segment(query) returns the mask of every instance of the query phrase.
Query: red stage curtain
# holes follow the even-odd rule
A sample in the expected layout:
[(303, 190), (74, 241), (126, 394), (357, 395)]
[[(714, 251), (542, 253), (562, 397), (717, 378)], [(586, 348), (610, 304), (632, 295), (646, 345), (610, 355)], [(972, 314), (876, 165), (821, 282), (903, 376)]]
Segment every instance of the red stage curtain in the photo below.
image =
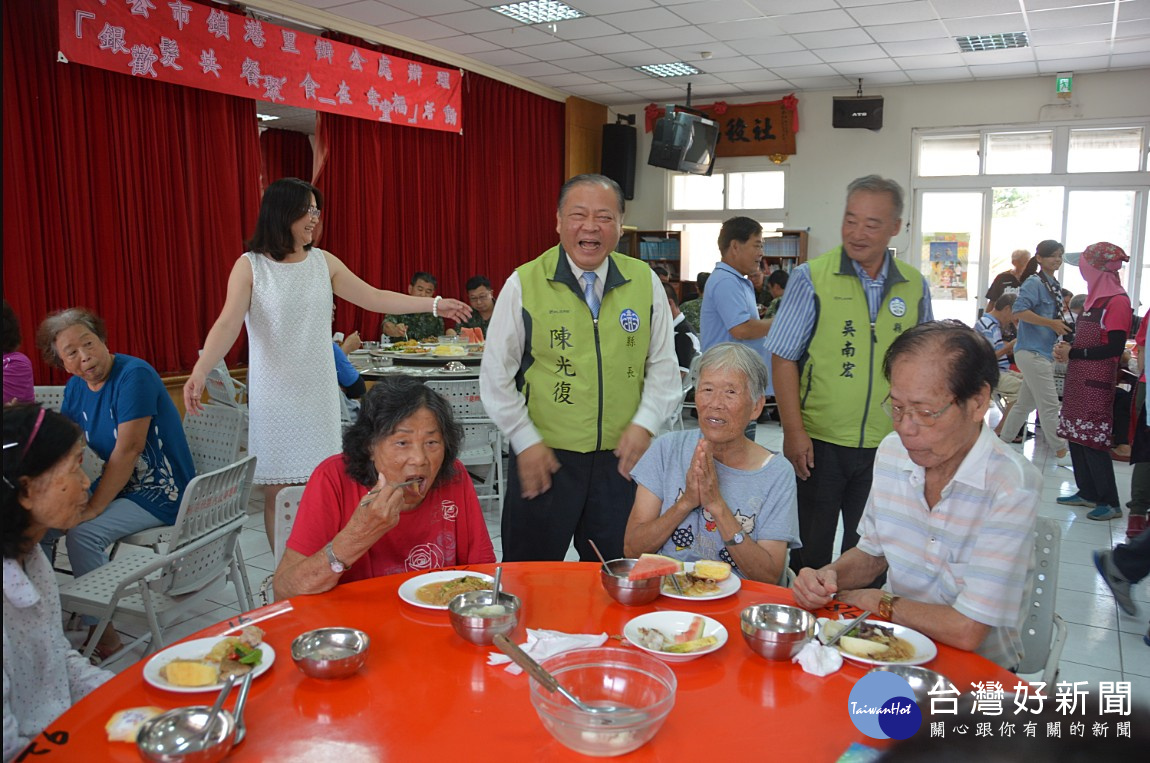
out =
[(313, 151), (309, 136), (295, 131), (269, 128), (262, 131), (259, 138), (262, 157), (262, 187), (266, 189), (270, 183), (285, 177), (296, 177), (310, 182), (313, 175)]
[[(323, 159), (315, 182), (325, 196), (323, 247), (340, 257), (356, 274), (375, 285), (405, 293), (413, 271), (427, 271), (438, 277), (440, 294), (465, 299), (464, 285), (471, 275), (486, 274), (497, 290), (514, 268), (556, 243), (555, 206), (563, 175), (565, 105), (470, 72), (464, 77), (463, 136), (323, 113), (317, 115), (317, 151)], [(380, 317), (338, 300), (336, 329), (348, 332), (358, 328), (365, 338), (378, 338)], [(382, 52), (424, 60), (405, 52), (369, 45)], [(335, 37), (349, 43), (367, 46), (361, 39)]]
[[(3, 105), (4, 293), (23, 323), (24, 352), (36, 358), (33, 339), (37, 324), (49, 311), (82, 304), (99, 312), (107, 322), (109, 348), (146, 359), (161, 373), (189, 370), (208, 328), (223, 304), (228, 274), (255, 222), (259, 200), (260, 151), (254, 101), (194, 89), (172, 86), (88, 67), (56, 63), (56, 4), (32, 0), (8, 0), (3, 3)], [(62, 384), (66, 375), (41, 365), (35, 377), (40, 384)]]

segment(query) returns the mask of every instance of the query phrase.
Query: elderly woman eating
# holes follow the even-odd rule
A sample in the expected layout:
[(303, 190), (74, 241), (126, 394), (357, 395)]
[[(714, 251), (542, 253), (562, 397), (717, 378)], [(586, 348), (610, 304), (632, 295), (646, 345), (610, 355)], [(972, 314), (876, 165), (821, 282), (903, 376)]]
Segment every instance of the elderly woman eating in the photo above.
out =
[(277, 599), (328, 591), (340, 583), (402, 572), (495, 561), (494, 551), (473, 486), (465, 468), (456, 458), (462, 439), (462, 429), (454, 422), (449, 402), (416, 379), (403, 376), (384, 379), (366, 393), (358, 421), (344, 435), (343, 453), (324, 460), (310, 477), (285, 552), (273, 579)]
[(624, 552), (630, 558), (645, 552), (657, 552), (683, 561), (722, 560), (749, 579), (772, 583), (780, 581), (790, 548), (800, 547), (797, 519), (795, 474), (790, 463), (746, 437), (743, 430), (762, 413), (768, 369), (756, 353), (741, 345), (723, 342), (700, 356), (696, 398), (700, 430), (673, 431), (658, 438), (631, 472), (639, 487), (625, 533)]
[[(145, 529), (174, 523), (183, 491), (196, 472), (178, 411), (157, 372), (144, 360), (108, 350), (106, 324), (97, 314), (78, 306), (49, 315), (38, 328), (37, 343), (46, 361), (70, 373), (60, 412), (82, 428), (88, 446), (105, 462), (100, 476), (95, 482), (81, 522), (66, 533), (66, 544), (73, 573), (78, 577), (108, 562), (107, 548), (119, 539)], [(112, 627), (105, 630), (93, 654), (102, 660), (120, 648), (119, 636)], [(54, 530), (45, 535), (47, 552), (61, 533)], [(85, 623), (94, 627), (95, 618), (85, 618)]]

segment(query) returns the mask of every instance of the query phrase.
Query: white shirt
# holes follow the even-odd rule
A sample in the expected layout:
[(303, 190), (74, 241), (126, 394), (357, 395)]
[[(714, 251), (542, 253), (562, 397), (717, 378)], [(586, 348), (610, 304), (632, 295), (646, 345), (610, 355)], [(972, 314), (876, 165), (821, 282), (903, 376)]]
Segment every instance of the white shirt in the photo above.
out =
[[(522, 317), (522, 286), (517, 273), (513, 272), (503, 286), (489, 325), (480, 376), (480, 395), (489, 416), (505, 435), (517, 454), (544, 440), (530, 419), (525, 398), (516, 388), (515, 381), (525, 347), (525, 330)], [(675, 353), (671, 314), (663, 286), (657, 275), (651, 271), (653, 309), (650, 346), (645, 366), (644, 382), (639, 406), (631, 421), (657, 435), (680, 404), (682, 387)], [(601, 301), (609, 265), (606, 257), (596, 270), (595, 290)], [(582, 284), (583, 271), (565, 254), (574, 276)]]

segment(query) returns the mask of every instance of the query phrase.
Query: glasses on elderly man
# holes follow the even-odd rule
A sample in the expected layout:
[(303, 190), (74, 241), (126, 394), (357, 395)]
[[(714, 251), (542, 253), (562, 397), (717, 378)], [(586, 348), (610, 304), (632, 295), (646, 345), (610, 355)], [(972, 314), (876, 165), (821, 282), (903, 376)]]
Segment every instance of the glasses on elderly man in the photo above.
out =
[(955, 399), (942, 408), (936, 411), (923, 408), (917, 408), (894, 405), (888, 394), (881, 403), (882, 408), (897, 424), (906, 416), (917, 425), (923, 427), (932, 427), (945, 412), (955, 404)]
[(307, 214), (311, 217), (316, 218), (320, 218), (321, 214), (321, 210), (315, 205), (312, 205), (307, 208)]

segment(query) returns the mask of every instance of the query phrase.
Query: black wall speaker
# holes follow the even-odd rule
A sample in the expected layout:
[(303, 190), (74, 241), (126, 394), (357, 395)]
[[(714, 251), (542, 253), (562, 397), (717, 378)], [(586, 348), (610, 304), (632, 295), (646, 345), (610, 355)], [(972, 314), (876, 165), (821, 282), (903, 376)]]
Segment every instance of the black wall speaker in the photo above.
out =
[(601, 173), (617, 182), (622, 189), (626, 200), (632, 200), (634, 196), (637, 148), (637, 130), (634, 126), (623, 124), (604, 124), (602, 130)]
[(861, 128), (876, 131), (881, 129), (883, 121), (883, 97), (833, 97), (833, 128)]

